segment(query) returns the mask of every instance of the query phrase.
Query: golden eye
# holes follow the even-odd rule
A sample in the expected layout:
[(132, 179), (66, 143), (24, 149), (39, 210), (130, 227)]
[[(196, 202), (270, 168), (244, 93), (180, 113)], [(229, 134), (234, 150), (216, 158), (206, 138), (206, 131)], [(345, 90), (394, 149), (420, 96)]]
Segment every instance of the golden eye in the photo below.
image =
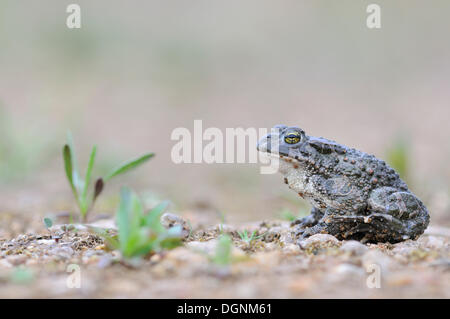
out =
[(285, 134), (284, 141), (288, 144), (295, 144), (299, 142), (300, 142), (301, 136), (300, 132), (296, 131), (290, 131)]

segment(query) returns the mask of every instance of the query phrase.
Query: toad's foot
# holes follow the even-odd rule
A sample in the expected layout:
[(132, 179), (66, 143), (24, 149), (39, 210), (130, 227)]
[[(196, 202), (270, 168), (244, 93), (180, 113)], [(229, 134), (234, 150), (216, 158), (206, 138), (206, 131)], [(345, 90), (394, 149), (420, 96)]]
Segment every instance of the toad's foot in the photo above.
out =
[(305, 217), (297, 219), (292, 224), (292, 226), (296, 225), (295, 230), (296, 235), (302, 234), (305, 230), (306, 227), (310, 227), (315, 225), (320, 221), (324, 214), (324, 212), (316, 208), (311, 209), (311, 214)]

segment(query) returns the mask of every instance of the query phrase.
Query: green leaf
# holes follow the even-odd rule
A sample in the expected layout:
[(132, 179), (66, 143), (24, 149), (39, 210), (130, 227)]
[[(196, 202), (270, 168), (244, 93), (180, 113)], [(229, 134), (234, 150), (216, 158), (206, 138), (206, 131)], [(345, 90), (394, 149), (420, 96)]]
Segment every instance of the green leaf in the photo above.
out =
[(216, 248), (216, 252), (214, 257), (213, 260), (216, 264), (221, 265), (227, 265), (231, 263), (232, 259), (232, 242), (231, 238), (227, 235), (221, 235), (218, 240)]
[(144, 216), (143, 221), (143, 226), (146, 226), (150, 228), (154, 231), (158, 233), (159, 233), (165, 230), (165, 228), (161, 225), (160, 220), (160, 218), (162, 214), (167, 208), (170, 202), (168, 201), (164, 201), (162, 202), (152, 209)]
[(140, 228), (141, 221), (143, 217), (143, 209), (142, 204), (138, 196), (132, 192), (129, 188), (123, 187), (121, 190), (121, 199), (119, 204), (119, 208), (117, 216), (117, 223), (119, 232), (119, 240), (122, 252), (129, 252), (132, 246), (140, 241), (140, 232), (142, 231)]
[(53, 224), (52, 220), (49, 218), (44, 218), (44, 223), (46, 227), (47, 228), (51, 228)]
[(115, 169), (103, 179), (105, 182), (110, 179), (118, 175), (122, 174), (131, 170), (144, 163), (154, 156), (154, 153), (148, 153), (136, 159), (131, 160), (121, 165)]
[(120, 200), (119, 207), (117, 213), (117, 219), (118, 233), (120, 248), (123, 252), (125, 250), (131, 234), (129, 212), (131, 208), (132, 193), (130, 189), (126, 187), (122, 187), (120, 194)]
[(159, 244), (162, 249), (172, 249), (177, 247), (181, 245), (182, 241), (181, 242), (182, 234), (182, 229), (181, 225), (177, 225), (173, 227), (172, 227), (166, 231), (165, 232), (164, 234), (160, 235), (159, 241), (161, 242)]
[(63, 156), (65, 168), (66, 176), (68, 180), (74, 195), (78, 203), (78, 193), (73, 181), (73, 170), (72, 155), (70, 146), (67, 143), (63, 148)]
[(143, 228), (135, 230), (127, 243), (126, 248), (123, 252), (123, 255), (129, 257), (135, 257), (148, 254), (152, 250), (155, 243), (155, 236), (152, 236), (148, 230), (149, 229), (141, 229)]
[(167, 249), (169, 250), (177, 247), (181, 245), (182, 243), (181, 238), (175, 237), (169, 237), (171, 238), (167, 238), (161, 241), (160, 244), (161, 249)]
[(69, 130), (67, 133), (67, 145), (69, 146), (70, 152), (70, 157), (72, 168), (72, 183), (77, 190), (80, 190), (83, 183), (80, 179), (78, 172), (78, 168), (76, 160), (75, 148), (74, 146), (72, 134)]
[(97, 147), (95, 145), (92, 149), (88, 165), (86, 173), (84, 187), (82, 196), (84, 201), (88, 200), (87, 199), (87, 193), (91, 178), (92, 171), (95, 160)]

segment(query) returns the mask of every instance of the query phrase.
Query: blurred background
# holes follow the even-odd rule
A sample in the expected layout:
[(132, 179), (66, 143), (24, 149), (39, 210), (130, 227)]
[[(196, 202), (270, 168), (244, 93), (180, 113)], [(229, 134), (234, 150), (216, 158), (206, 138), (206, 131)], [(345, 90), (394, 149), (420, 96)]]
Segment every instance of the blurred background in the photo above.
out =
[(433, 5), (420, 1), (376, 1), (381, 7), (381, 29), (368, 29), (366, 7), (373, 1), (297, 1), (293, 0), (215, 1), (76, 1), (81, 7), (82, 29), (68, 29), (66, 7), (74, 1), (49, 0), (30, 2), (2, 0), (0, 4), (0, 237), (31, 229), (33, 223), (49, 213), (74, 209), (74, 202), (64, 174), (61, 151), (69, 129), (74, 137), (80, 168), (84, 171), (92, 144), (98, 145), (98, 166), (93, 174), (98, 176), (125, 160), (148, 151), (156, 152), (156, 157), (136, 171), (113, 182), (96, 208), (96, 213), (113, 212), (121, 184), (131, 186), (149, 200), (171, 199), (174, 210), (187, 215), (194, 211), (218, 221), (222, 215), (230, 222), (272, 219), (307, 213), (308, 206), (285, 186), (280, 175), (260, 175), (258, 164), (173, 164), (170, 155), (172, 145), (170, 134), (175, 127), (193, 129), (194, 119), (202, 119), (204, 128), (271, 127), (276, 124), (299, 125), (310, 135), (326, 137), (385, 159), (399, 170), (413, 191), (423, 199), (430, 211), (432, 224), (450, 226), (450, 142), (450, 43), (447, 39), (450, 28), (449, 1), (433, 1)]

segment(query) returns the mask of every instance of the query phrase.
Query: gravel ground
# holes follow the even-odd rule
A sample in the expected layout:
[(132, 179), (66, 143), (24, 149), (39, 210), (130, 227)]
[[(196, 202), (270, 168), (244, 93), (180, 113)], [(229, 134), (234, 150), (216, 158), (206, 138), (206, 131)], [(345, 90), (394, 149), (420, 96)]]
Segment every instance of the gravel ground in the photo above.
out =
[[(276, 221), (238, 225), (218, 225), (206, 227), (197, 222), (182, 246), (162, 254), (156, 254), (136, 264), (123, 264), (117, 251), (108, 251), (102, 240), (82, 225), (59, 225), (51, 227), (51, 233), (43, 230), (16, 236), (12, 239), (0, 239), (0, 298), (177, 298), (348, 298), (450, 298), (450, 228), (431, 227), (416, 241), (407, 241), (395, 244), (364, 244), (354, 241), (340, 241), (330, 235), (320, 234), (311, 237), (297, 245), (292, 237), (289, 222)], [(219, 266), (210, 260), (215, 251), (220, 229), (233, 238), (233, 262), (227, 266)], [(241, 240), (238, 230), (255, 230), (258, 237), (249, 244)], [(93, 223), (97, 226), (114, 228), (114, 222), (108, 218)], [(72, 287), (75, 281), (80, 278), (80, 288)]]

